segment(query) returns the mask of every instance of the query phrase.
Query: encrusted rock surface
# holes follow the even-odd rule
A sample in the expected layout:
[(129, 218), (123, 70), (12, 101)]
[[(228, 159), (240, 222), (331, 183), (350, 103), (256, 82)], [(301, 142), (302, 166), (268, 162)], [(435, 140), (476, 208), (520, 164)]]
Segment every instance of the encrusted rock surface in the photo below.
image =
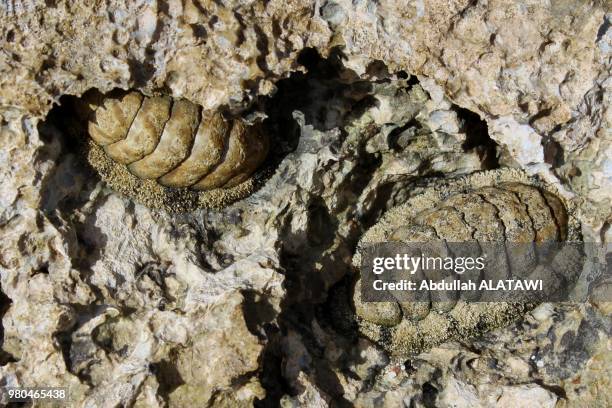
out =
[[(519, 167), (557, 186), (566, 199), (574, 201), (586, 240), (611, 242), (612, 146), (611, 121), (612, 11), (608, 2), (569, 0), (533, 1), (227, 1), (72, 1), (0, 0), (0, 311), (1, 317), (0, 386), (69, 386), (73, 406), (252, 406), (330, 406), (339, 404), (405, 406), (487, 406), (500, 401), (512, 406), (529, 399), (545, 406), (609, 406), (610, 311), (607, 303), (543, 304), (516, 323), (471, 340), (450, 343), (397, 362), (363, 338), (336, 313), (333, 294), (341, 280), (352, 274), (351, 259), (360, 236), (388, 209), (405, 201), (421, 178), (456, 176), (499, 166)], [(142, 206), (108, 188), (73, 149), (65, 129), (46, 123), (47, 115), (63, 95), (79, 96), (93, 87), (104, 93), (118, 87), (185, 98), (210, 110), (223, 107), (236, 114), (269, 118), (263, 123), (286, 153), (268, 182), (252, 196), (223, 210), (172, 214)]]

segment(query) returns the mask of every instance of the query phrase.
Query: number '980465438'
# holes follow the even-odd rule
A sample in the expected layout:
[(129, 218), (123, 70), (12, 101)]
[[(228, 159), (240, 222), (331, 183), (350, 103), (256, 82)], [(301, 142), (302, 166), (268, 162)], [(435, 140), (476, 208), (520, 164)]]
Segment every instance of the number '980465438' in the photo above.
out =
[(48, 387), (44, 388), (40, 387), (5, 387), (2, 392), (3, 400), (5, 399), (9, 402), (20, 402), (30, 400), (63, 400), (68, 398), (68, 389), (59, 387)]

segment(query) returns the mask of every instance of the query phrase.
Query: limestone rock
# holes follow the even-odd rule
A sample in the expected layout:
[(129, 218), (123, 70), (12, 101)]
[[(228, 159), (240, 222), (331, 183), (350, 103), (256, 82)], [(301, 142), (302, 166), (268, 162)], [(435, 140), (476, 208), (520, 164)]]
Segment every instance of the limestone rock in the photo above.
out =
[[(545, 403), (572, 404), (606, 405), (606, 374), (610, 367), (605, 306), (557, 304), (465, 343), (451, 342), (402, 362), (394, 361), (358, 333), (332, 297), (353, 272), (351, 262), (359, 237), (389, 209), (411, 198), (425, 179), (456, 177), (491, 168), (518, 167), (555, 185), (564, 199), (575, 201), (584, 239), (610, 241), (610, 132), (611, 10), (606, 1), (347, 1), (110, 1), (104, 4), (82, 1), (0, 0), (0, 306), (0, 386), (68, 386), (75, 406), (153, 406), (285, 404), (333, 405), (339, 401), (357, 406), (440, 403), (457, 394), (470, 403), (494, 394), (512, 402), (524, 395)], [(103, 183), (71, 143), (69, 129), (51, 120), (69, 97), (79, 98), (90, 89), (105, 93), (118, 88), (185, 99), (204, 108), (264, 122), (271, 135), (271, 147), (281, 152), (266, 183), (251, 196), (224, 209), (174, 214), (140, 205)], [(298, 350), (303, 362), (286, 353)]]

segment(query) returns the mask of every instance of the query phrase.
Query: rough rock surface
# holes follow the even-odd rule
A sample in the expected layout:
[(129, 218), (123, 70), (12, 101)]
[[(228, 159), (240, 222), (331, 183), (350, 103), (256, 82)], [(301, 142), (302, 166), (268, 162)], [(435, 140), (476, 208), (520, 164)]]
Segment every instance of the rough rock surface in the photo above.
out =
[[(495, 401), (514, 406), (525, 399), (546, 406), (604, 406), (610, 404), (609, 308), (606, 303), (543, 304), (517, 323), (477, 338), (448, 343), (404, 361), (395, 361), (343, 324), (330, 295), (351, 271), (351, 258), (360, 235), (387, 210), (409, 198), (413, 183), (424, 177), (448, 177), (501, 166), (519, 167), (554, 184), (576, 203), (586, 239), (612, 242), (612, 140), (611, 127), (612, 11), (607, 1), (345, 1), (76, 1), (0, 0), (0, 315), (0, 386), (68, 386), (73, 406), (252, 406), (330, 406), (339, 404), (405, 406), (488, 406)], [(223, 210), (170, 214), (142, 206), (108, 189), (74, 152), (64, 129), (47, 125), (46, 116), (63, 95), (79, 96), (93, 87), (104, 93), (114, 88), (161, 92), (213, 109), (223, 106), (240, 115), (268, 115), (267, 129), (288, 151), (265, 186), (249, 198)]]

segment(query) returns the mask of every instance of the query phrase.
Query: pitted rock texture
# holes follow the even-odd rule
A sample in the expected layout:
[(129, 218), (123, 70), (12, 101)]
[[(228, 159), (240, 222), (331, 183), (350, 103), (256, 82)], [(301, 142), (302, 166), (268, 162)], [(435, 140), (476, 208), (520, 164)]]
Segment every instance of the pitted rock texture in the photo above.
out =
[[(604, 304), (543, 305), (511, 325), (469, 340), (444, 343), (409, 360), (396, 362), (349, 326), (344, 334), (329, 322), (328, 291), (349, 273), (358, 238), (386, 211), (410, 199), (413, 183), (423, 177), (455, 177), (498, 166), (520, 167), (558, 187), (560, 196), (575, 200), (585, 239), (610, 241), (610, 81), (612, 32), (609, 5), (602, 1), (308, 1), (128, 1), (0, 0), (0, 301), (1, 327), (0, 383), (15, 386), (68, 386), (72, 405), (176, 406), (297, 405), (443, 405), (450, 400), (485, 406), (500, 398), (510, 406), (528, 400), (569, 405), (609, 405), (609, 322)], [(110, 190), (95, 174), (86, 172), (61, 128), (45, 129), (48, 112), (66, 96), (80, 97), (91, 88), (105, 93), (117, 88), (186, 99), (208, 111), (226, 110), (233, 117), (251, 109), (260, 113), (291, 150), (264, 187), (244, 200), (219, 211), (200, 210), (179, 215), (151, 209)], [(208, 363), (189, 366), (188, 355), (202, 356)], [(299, 142), (285, 142), (284, 135), (299, 135)]]
[[(581, 257), (578, 248), (570, 248), (567, 254), (550, 255), (547, 247), (537, 246), (547, 242), (577, 241), (581, 239), (579, 225), (567, 206), (555, 193), (555, 189), (515, 169), (499, 169), (432, 184), (400, 206), (392, 209), (376, 224), (365, 233), (358, 245), (358, 252), (353, 262), (356, 267), (360, 267), (362, 253), (368, 246), (386, 242), (438, 242), (431, 247), (440, 256), (484, 256), (491, 271), (489, 277), (508, 278), (512, 275), (536, 280), (542, 274), (557, 276), (556, 281), (574, 278), (581, 270), (572, 270), (571, 265)], [(480, 335), (484, 332), (504, 325), (518, 318), (534, 305), (526, 302), (478, 302), (477, 293), (465, 292), (452, 293), (447, 297), (434, 296), (434, 291), (419, 302), (362, 302), (362, 279), (358, 279), (354, 287), (352, 299), (361, 332), (394, 354), (403, 355), (415, 354), (449, 340)], [(425, 278), (439, 281), (452, 276), (436, 270), (425, 274)], [(536, 244), (512, 246), (497, 245), (481, 247), (478, 243), (525, 243)], [(477, 279), (479, 271), (464, 272), (461, 278)], [(576, 254), (575, 259), (568, 260), (569, 254)]]

